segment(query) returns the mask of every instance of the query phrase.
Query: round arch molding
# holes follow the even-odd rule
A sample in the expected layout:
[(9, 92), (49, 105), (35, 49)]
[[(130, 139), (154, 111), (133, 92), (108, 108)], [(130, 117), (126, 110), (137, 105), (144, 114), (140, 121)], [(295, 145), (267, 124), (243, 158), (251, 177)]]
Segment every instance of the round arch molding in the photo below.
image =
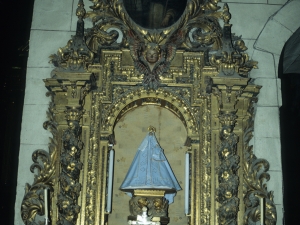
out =
[[(115, 85), (111, 90), (113, 102), (108, 102), (104, 100), (97, 91), (90, 93), (92, 101), (91, 108), (91, 124), (98, 124), (98, 128), (95, 126), (94, 132), (90, 134), (90, 146), (94, 146), (94, 151), (105, 154), (97, 154), (96, 158), (91, 156), (96, 154), (91, 151), (87, 156), (94, 164), (95, 178), (106, 177), (109, 157), (108, 153), (109, 149), (109, 145), (115, 143), (114, 131), (114, 127), (124, 115), (134, 109), (148, 105), (152, 105), (164, 108), (174, 114), (183, 124), (187, 133), (187, 138), (185, 144), (190, 154), (190, 184), (190, 195), (195, 197), (190, 199), (190, 209), (193, 216), (187, 217), (187, 221), (192, 220), (200, 220), (195, 214), (202, 215), (199, 206), (200, 202), (206, 207), (206, 196), (210, 196), (209, 192), (210, 178), (208, 171), (210, 144), (209, 136), (210, 128), (210, 103), (209, 98), (203, 97), (201, 104), (191, 106), (189, 88), (169, 87), (160, 88), (156, 90), (148, 90), (141, 87), (134, 87), (119, 85)], [(103, 201), (104, 206), (106, 201), (107, 180), (97, 179), (97, 191), (93, 194)], [(98, 217), (109, 221), (109, 217), (103, 209), (99, 208), (96, 210), (103, 214)], [(82, 182), (88, 184), (95, 179), (87, 178)], [(201, 157), (205, 157), (207, 159), (204, 163), (200, 163)], [(199, 182), (204, 185), (198, 187)], [(96, 208), (101, 205), (94, 204)], [(100, 115), (95, 117), (92, 115)]]
[(107, 131), (112, 134), (115, 125), (121, 117), (125, 115), (129, 111), (143, 105), (154, 105), (162, 107), (167, 109), (176, 115), (182, 122), (186, 128), (188, 136), (193, 137), (199, 136), (199, 131), (200, 121), (196, 119), (200, 114), (200, 107), (191, 107), (183, 95), (179, 95), (169, 90), (160, 89), (156, 90), (146, 90), (143, 88), (138, 89), (134, 90), (128, 92), (124, 95), (116, 100), (114, 104), (110, 104), (109, 106), (103, 106), (107, 108), (105, 111), (105, 115), (103, 115), (102, 128), (104, 134), (106, 130)]

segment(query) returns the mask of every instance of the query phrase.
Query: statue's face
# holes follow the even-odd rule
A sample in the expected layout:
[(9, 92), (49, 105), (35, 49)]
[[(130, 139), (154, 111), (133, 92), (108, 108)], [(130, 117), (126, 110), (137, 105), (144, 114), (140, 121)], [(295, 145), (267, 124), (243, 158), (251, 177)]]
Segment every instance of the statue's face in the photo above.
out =
[(146, 206), (147, 204), (147, 199), (145, 198), (140, 198), (138, 201), (138, 203), (142, 206)]
[(157, 50), (151, 48), (147, 50), (146, 55), (146, 60), (150, 63), (156, 63), (158, 60), (159, 54)]

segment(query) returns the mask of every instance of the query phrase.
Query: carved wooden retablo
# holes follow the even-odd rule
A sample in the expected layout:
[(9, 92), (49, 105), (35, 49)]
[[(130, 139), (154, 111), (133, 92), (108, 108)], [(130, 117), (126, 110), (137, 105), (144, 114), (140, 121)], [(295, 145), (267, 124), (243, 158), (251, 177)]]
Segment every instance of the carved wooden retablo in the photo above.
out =
[[(109, 177), (109, 152), (116, 143), (114, 163), (133, 160), (119, 157), (122, 146), (127, 141), (115, 136), (115, 131), (126, 115), (146, 106), (170, 111), (186, 130), (185, 149), (173, 151), (181, 155), (175, 162), (180, 162), (180, 158), (187, 150), (190, 155), (189, 169), (188, 214), (184, 214), (184, 204), (178, 205), (173, 211), (169, 211), (170, 224), (179, 225), (252, 224), (260, 220), (260, 211), (259, 198), (265, 198), (265, 223), (276, 225), (276, 213), (272, 192), (268, 192), (265, 183), (269, 178), (268, 172), (269, 164), (265, 159), (257, 159), (248, 143), (252, 136), (254, 112), (253, 104), (257, 101), (260, 86), (254, 85), (249, 77), (249, 72), (256, 67), (257, 62), (250, 60), (245, 52), (247, 49), (241, 37), (231, 33), (230, 14), (226, 3), (222, 9), (217, 5), (219, 0), (188, 0), (181, 15), (176, 15), (176, 8), (154, 5), (158, 1), (153, 1), (152, 7), (158, 7), (163, 19), (156, 29), (145, 28), (130, 18), (122, 0), (92, 0), (93, 4), (90, 11), (86, 12), (82, 0), (80, 0), (76, 13), (78, 17), (76, 34), (57, 53), (50, 56), (52, 62), (55, 67), (50, 78), (44, 80), (51, 101), (47, 113), (49, 120), (44, 123), (44, 128), (50, 130), (53, 136), (49, 144), (49, 150), (36, 150), (32, 156), (34, 163), (30, 170), (39, 169), (33, 184), (26, 184), (26, 190), (21, 209), (22, 217), (25, 224), (39, 224), (44, 222), (45, 207), (43, 189), (50, 188), (50, 216), (51, 224), (64, 225), (126, 224), (129, 212), (128, 203), (130, 198), (115, 191), (112, 194), (112, 211), (108, 209)], [(181, 137), (172, 136), (177, 132), (171, 121), (168, 126), (160, 127), (160, 132), (171, 129), (168, 135), (175, 141)], [(145, 200), (161, 206), (163, 216), (164, 198), (155, 196)], [(84, 29), (84, 18), (93, 20), (93, 27)], [(114, 177), (121, 176), (128, 168), (114, 170)], [(144, 123), (141, 119), (138, 123), (132, 122), (134, 128)], [(121, 151), (128, 151), (128, 155), (137, 150), (133, 148)], [(142, 197), (137, 197), (132, 204), (138, 204)], [(117, 187), (119, 180), (115, 179), (112, 186)], [(153, 113), (152, 120), (160, 116)], [(185, 169), (178, 163), (178, 168)]]

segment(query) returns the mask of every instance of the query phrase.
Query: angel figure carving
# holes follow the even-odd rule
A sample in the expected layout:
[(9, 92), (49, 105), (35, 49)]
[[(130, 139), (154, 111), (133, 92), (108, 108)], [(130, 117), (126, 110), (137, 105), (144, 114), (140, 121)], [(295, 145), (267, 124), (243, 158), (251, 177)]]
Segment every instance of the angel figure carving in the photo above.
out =
[(138, 72), (144, 75), (142, 84), (146, 89), (150, 88), (151, 89), (157, 89), (160, 85), (160, 76), (168, 70), (170, 66), (171, 62), (175, 55), (176, 51), (176, 45), (169, 43), (163, 44), (165, 45), (160, 45), (154, 42), (145, 43), (140, 41), (136, 36), (130, 35), (131, 40), (130, 49), (131, 55), (134, 61), (134, 66)]

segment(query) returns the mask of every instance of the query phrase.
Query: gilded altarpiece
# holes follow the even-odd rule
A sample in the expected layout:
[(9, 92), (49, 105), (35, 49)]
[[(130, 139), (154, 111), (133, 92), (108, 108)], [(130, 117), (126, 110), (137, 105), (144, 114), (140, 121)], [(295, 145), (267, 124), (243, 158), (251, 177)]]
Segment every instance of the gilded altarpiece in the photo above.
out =
[[(216, 0), (188, 0), (183, 14), (172, 24), (164, 28), (146, 29), (135, 23), (128, 15), (122, 1), (110, 0), (94, 0), (90, 12), (85, 11), (83, 1), (79, 0), (77, 12), (78, 19), (76, 33), (65, 47), (59, 49), (57, 53), (50, 56), (51, 60), (55, 67), (49, 79), (44, 80), (51, 101), (48, 113), (49, 121), (44, 122), (44, 128), (50, 130), (53, 135), (49, 144), (49, 150), (36, 150), (32, 157), (34, 162), (30, 171), (39, 170), (32, 185), (27, 184), (21, 208), (22, 217), (25, 224), (41, 224), (45, 209), (43, 189), (50, 188), (50, 224), (114, 224), (107, 209), (109, 151), (119, 140), (115, 134), (116, 126), (130, 112), (145, 107), (167, 110), (172, 113), (186, 130), (186, 139), (182, 145), (182, 157), (186, 151), (190, 154), (189, 191), (189, 213), (178, 221), (172, 220), (175, 216), (170, 213), (170, 224), (212, 225), (219, 224), (252, 224), (260, 220), (260, 198), (265, 198), (265, 208), (264, 215), (266, 224), (276, 224), (276, 213), (272, 192), (267, 191), (265, 181), (269, 180), (267, 160), (256, 158), (248, 144), (252, 136), (254, 112), (254, 107), (260, 87), (253, 84), (248, 76), (251, 69), (256, 68), (257, 62), (250, 60), (245, 52), (247, 49), (241, 37), (231, 34), (230, 13), (226, 3), (221, 10)], [(93, 28), (84, 29), (84, 18), (90, 18), (94, 24)], [(121, 201), (122, 207), (127, 208), (129, 203)], [(184, 212), (184, 205), (178, 205), (180, 211)], [(120, 224), (127, 224), (126, 215)], [(112, 198), (118, 198), (115, 192)]]

